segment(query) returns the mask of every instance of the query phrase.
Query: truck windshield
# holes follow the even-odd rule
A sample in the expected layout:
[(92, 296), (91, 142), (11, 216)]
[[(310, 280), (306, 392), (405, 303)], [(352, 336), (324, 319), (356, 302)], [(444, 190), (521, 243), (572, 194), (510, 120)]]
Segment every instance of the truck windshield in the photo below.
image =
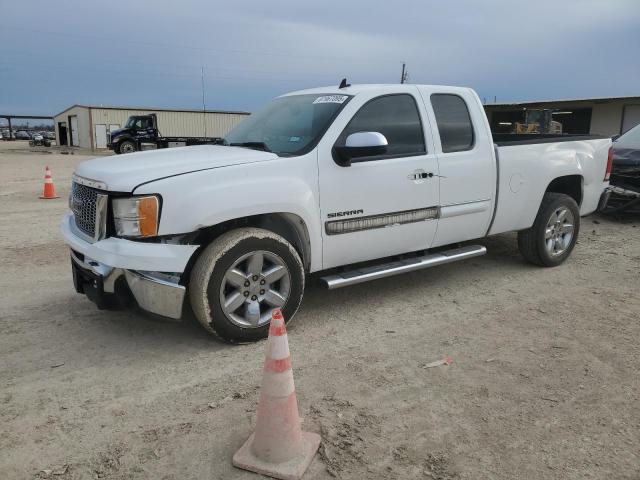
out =
[(276, 98), (256, 113), (252, 114), (233, 129), (225, 138), (225, 144), (244, 146), (248, 148), (256, 148), (259, 144), (261, 149), (270, 151), (282, 156), (291, 156), (304, 154), (313, 149), (333, 120), (352, 96), (344, 95), (303, 94)]

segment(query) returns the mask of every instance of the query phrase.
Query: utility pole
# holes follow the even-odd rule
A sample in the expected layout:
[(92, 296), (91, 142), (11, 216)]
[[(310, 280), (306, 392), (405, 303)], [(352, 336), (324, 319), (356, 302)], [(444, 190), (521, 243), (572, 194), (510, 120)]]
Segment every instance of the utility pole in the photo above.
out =
[(402, 65), (401, 82), (399, 83), (404, 84), (408, 78), (408, 73), (406, 70), (406, 64), (404, 61)]
[(207, 123), (206, 114), (205, 93), (204, 72), (204, 66), (202, 66), (201, 69), (201, 74), (202, 96), (202, 102), (203, 120), (203, 124), (204, 138), (208, 137), (207, 136), (206, 121)]

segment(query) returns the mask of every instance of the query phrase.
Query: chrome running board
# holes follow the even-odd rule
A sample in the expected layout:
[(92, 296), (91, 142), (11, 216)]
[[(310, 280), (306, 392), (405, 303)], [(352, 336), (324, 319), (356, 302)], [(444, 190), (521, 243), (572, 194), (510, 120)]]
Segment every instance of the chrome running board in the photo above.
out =
[(486, 254), (486, 247), (478, 245), (470, 245), (462, 247), (418, 257), (389, 262), (387, 263), (355, 269), (321, 277), (321, 281), (323, 281), (329, 289), (335, 289), (403, 273), (424, 269), (457, 261), (480, 256)]

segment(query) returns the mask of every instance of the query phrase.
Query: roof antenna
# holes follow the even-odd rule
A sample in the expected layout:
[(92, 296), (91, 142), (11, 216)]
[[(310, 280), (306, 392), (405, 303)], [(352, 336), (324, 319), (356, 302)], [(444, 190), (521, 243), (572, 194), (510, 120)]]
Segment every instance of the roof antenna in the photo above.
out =
[(351, 86), (351, 84), (349, 84), (348, 85), (346, 77), (345, 79), (344, 77), (340, 83), (339, 88), (340, 89), (346, 88)]

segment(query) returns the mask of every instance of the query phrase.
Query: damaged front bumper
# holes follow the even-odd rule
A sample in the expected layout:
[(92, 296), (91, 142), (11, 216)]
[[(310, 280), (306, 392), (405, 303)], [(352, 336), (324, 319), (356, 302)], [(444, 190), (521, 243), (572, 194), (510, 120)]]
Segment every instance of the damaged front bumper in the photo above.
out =
[(74, 233), (73, 215), (69, 214), (63, 220), (60, 227), (63, 236), (71, 251), (71, 260), (74, 285), (77, 292), (84, 294), (100, 308), (107, 308), (114, 300), (127, 304), (133, 298), (138, 306), (147, 312), (174, 319), (181, 319), (186, 287), (179, 282), (189, 260), (199, 246), (187, 245), (137, 242), (112, 237), (91, 244)]
[(612, 214), (629, 214), (640, 213), (640, 164), (636, 165), (625, 165), (614, 162), (614, 167), (611, 175), (609, 191), (610, 196), (602, 212)]

